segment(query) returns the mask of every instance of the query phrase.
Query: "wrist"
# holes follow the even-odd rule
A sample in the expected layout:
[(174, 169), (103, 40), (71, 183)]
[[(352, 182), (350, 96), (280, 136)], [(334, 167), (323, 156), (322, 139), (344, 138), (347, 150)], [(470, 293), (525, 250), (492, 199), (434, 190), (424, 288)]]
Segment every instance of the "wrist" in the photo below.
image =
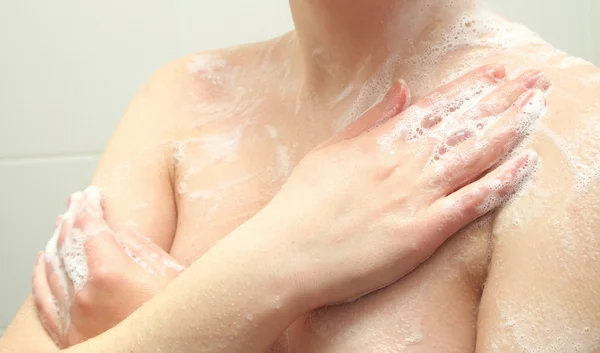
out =
[[(226, 352), (265, 352), (289, 326), (305, 312), (295, 286), (288, 275), (278, 267), (282, 258), (270, 252), (268, 248), (261, 245), (262, 237), (257, 236), (259, 230), (258, 223), (250, 223), (242, 226), (222, 240), (189, 267), (167, 287), (117, 327), (107, 333), (112, 338), (102, 344), (120, 341), (119, 347), (138, 347), (133, 352), (145, 352), (149, 349), (181, 353), (196, 352), (199, 347), (221, 345)], [(157, 312), (163, 314), (156, 320)]]
[(286, 309), (298, 317), (324, 305), (322, 292), (318, 280), (320, 268), (316, 262), (302, 248), (302, 239), (306, 239), (309, 232), (319, 232), (318, 215), (308, 215), (300, 209), (295, 209), (286, 205), (275, 205), (271, 203), (251, 219), (231, 234), (228, 240), (231, 248), (244, 253), (239, 255), (248, 264), (256, 264), (255, 273), (264, 278), (258, 280), (265, 282), (268, 277), (270, 290), (278, 295)]
[(252, 296), (252, 302), (260, 307), (268, 315), (277, 316), (279, 320), (289, 320), (290, 324), (299, 317), (313, 309), (307, 289), (304, 282), (300, 280), (303, 276), (296, 270), (292, 256), (294, 250), (286, 240), (291, 236), (289, 228), (284, 230), (275, 218), (261, 215), (257, 215), (234, 231), (213, 249), (226, 259), (231, 273), (234, 273), (245, 282), (246, 291)]

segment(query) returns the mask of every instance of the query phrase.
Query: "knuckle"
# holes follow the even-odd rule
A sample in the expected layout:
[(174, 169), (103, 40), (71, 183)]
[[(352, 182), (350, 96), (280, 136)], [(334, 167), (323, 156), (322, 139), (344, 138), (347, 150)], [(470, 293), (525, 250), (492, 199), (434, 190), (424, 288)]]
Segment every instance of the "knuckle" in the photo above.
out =
[(429, 243), (431, 240), (430, 232), (422, 228), (418, 223), (414, 223), (409, 226), (412, 228), (411, 234), (407, 236), (403, 237), (399, 237), (396, 243), (396, 246), (398, 250), (398, 254), (402, 257), (411, 258), (417, 259), (421, 257), (423, 252), (427, 252), (430, 247)]
[(120, 278), (120, 274), (118, 270), (114, 269), (110, 264), (104, 263), (96, 264), (96, 265), (93, 271), (90, 275), (89, 279), (89, 283), (100, 288), (106, 288), (114, 286), (118, 283)]
[(92, 293), (88, 289), (84, 289), (77, 292), (74, 296), (72, 305), (74, 310), (78, 310), (76, 311), (83, 313), (87, 313), (91, 312), (91, 311), (94, 306), (94, 301)]
[(399, 169), (400, 165), (398, 161), (394, 158), (389, 157), (384, 154), (381, 154), (373, 156), (376, 167), (374, 177), (376, 181), (380, 181), (388, 179), (391, 176)]
[(489, 117), (496, 115), (498, 110), (500, 110), (506, 103), (502, 100), (491, 99), (489, 100), (483, 101), (479, 103), (474, 111), (474, 114), (469, 117), (473, 119)]

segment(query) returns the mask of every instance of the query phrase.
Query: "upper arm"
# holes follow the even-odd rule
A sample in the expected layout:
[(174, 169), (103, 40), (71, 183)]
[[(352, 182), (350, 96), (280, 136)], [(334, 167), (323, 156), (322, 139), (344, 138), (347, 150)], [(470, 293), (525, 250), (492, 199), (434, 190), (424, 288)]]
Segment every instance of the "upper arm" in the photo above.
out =
[(120, 122), (103, 155), (96, 170), (92, 183), (101, 187), (105, 196), (104, 206), (107, 223), (116, 231), (126, 230), (135, 231), (149, 238), (168, 252), (175, 234), (177, 213), (172, 184), (172, 173), (174, 164), (172, 141), (178, 130), (176, 104), (181, 98), (181, 82), (178, 78), (177, 63), (165, 67), (143, 86)]
[[(598, 142), (597, 120), (583, 107), (570, 106), (567, 101), (546, 123), (553, 128), (540, 131), (535, 138), (534, 147), (541, 155), (542, 165), (525, 192), (497, 216), (494, 231), (494, 248), (490, 270), (479, 313), (478, 338), (478, 352), (517, 352), (526, 351), (589, 352), (600, 347), (600, 230), (600, 188), (597, 177), (600, 148)], [(586, 101), (585, 92), (580, 92), (581, 101)]]

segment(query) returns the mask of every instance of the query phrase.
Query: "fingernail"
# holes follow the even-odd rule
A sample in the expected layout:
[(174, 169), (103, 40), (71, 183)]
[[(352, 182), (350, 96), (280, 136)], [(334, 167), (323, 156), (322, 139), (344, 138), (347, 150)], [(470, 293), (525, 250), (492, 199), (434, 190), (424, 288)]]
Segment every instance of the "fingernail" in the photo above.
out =
[(550, 85), (549, 81), (542, 71), (536, 70), (526, 75), (525, 79), (524, 84), (527, 89), (539, 89), (545, 91), (549, 89)]
[(503, 65), (492, 65), (487, 68), (487, 74), (491, 77), (497, 80), (503, 80), (506, 76), (506, 67)]
[(447, 138), (446, 143), (449, 146), (455, 146), (463, 142), (475, 134), (474, 133), (473, 131), (469, 129), (464, 129), (454, 133)]
[(410, 103), (410, 96), (408, 86), (404, 80), (398, 80), (392, 87), (389, 91), (384, 98), (382, 104), (383, 108), (382, 120), (390, 119), (396, 116), (402, 112)]
[(44, 254), (42, 251), (39, 251), (36, 256), (36, 265), (39, 265), (43, 258)]
[(516, 179), (518, 180), (522, 180), (530, 176), (534, 173), (536, 167), (537, 167), (539, 160), (539, 155), (534, 151), (525, 152), (524, 161), (519, 168), (517, 172)]
[(422, 119), (421, 126), (422, 128), (429, 129), (433, 127), (442, 121), (441, 117), (437, 115), (429, 115)]

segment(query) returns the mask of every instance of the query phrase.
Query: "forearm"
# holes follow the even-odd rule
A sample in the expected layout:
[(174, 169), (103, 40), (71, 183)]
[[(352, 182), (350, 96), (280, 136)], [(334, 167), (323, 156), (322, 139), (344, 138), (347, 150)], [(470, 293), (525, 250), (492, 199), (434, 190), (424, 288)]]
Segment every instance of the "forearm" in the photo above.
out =
[(290, 283), (289, 274), (284, 272), (278, 258), (267, 248), (254, 241), (245, 243), (261, 230), (251, 221), (239, 228), (203, 256), (167, 287), (118, 326), (102, 335), (64, 351), (73, 353), (108, 352), (168, 352), (173, 353), (202, 352), (263, 353), (277, 338), (303, 311), (298, 300), (298, 293)]
[[(96, 338), (64, 350), (68, 352), (148, 352), (157, 351), (180, 352), (196, 352), (211, 351), (218, 347), (218, 352), (265, 352), (277, 338), (303, 311), (290, 275), (279, 261), (286, 259), (276, 255), (274, 250), (256, 241), (257, 235), (265, 231), (259, 220), (251, 220), (236, 230), (191, 266), (165, 289), (118, 326)], [(29, 298), (0, 342), (0, 353), (52, 353), (60, 351), (48, 336), (39, 321), (33, 300)]]
[(39, 321), (33, 299), (30, 295), (21, 307), (10, 325), (4, 334), (0, 339), (0, 353), (45, 353), (58, 352), (59, 350), (47, 334)]

